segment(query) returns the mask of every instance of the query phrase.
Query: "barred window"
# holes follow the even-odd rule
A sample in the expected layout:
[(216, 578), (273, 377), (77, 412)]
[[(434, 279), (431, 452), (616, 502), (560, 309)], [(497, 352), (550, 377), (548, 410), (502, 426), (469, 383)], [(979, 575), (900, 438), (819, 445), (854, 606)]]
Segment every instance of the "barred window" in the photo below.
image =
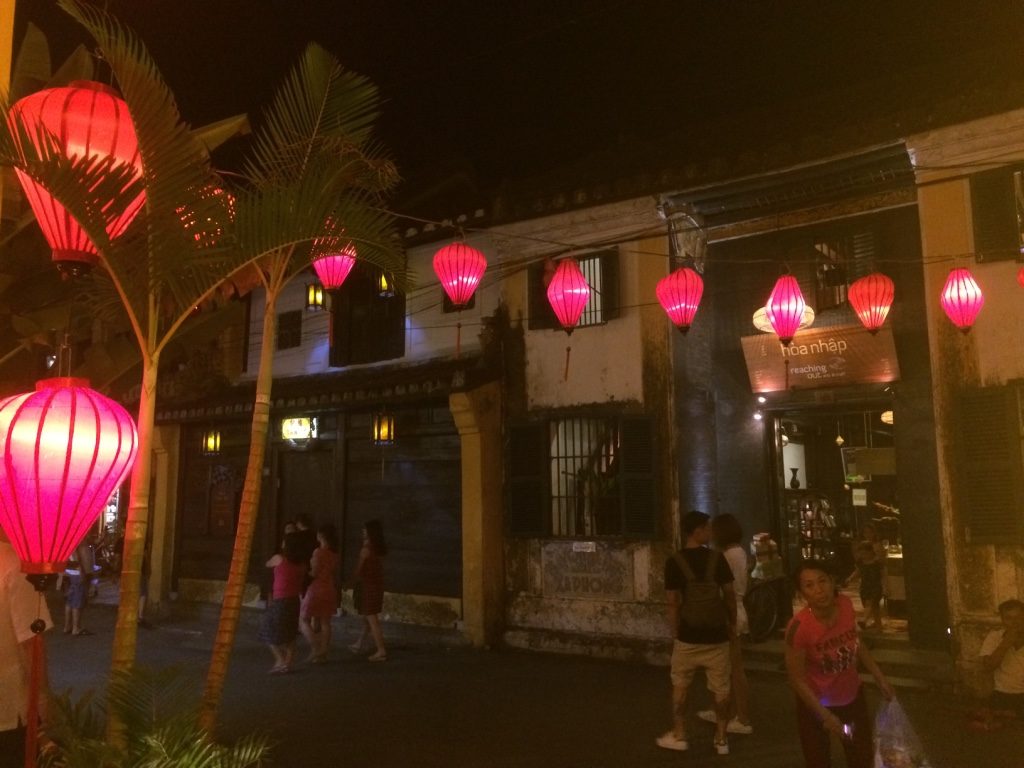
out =
[[(578, 264), (592, 292), (576, 327), (601, 325), (619, 316), (619, 255), (616, 247), (578, 257)], [(528, 275), (529, 307), (529, 328), (533, 330), (561, 328), (547, 298), (546, 291), (555, 267), (554, 262), (549, 260), (531, 266)]]
[(575, 417), (550, 421), (550, 473), (552, 534), (558, 536), (586, 536), (615, 535), (621, 533), (621, 517), (619, 510), (618, 456), (620, 448), (620, 435), (616, 420)]

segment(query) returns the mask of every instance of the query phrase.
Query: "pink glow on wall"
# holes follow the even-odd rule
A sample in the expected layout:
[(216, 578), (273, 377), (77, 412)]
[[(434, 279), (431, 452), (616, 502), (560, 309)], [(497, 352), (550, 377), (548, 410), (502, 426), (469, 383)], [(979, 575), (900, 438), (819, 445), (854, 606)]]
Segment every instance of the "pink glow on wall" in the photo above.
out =
[(12, 396), (0, 401), (0, 433), (4, 452), (0, 465), (0, 523), (23, 563), (23, 570), (30, 573), (51, 573), (60, 571), (69, 556), (133, 466), (139, 440), (133, 419), (121, 405), (89, 388), (84, 379), (55, 378), (38, 381), (34, 392)]

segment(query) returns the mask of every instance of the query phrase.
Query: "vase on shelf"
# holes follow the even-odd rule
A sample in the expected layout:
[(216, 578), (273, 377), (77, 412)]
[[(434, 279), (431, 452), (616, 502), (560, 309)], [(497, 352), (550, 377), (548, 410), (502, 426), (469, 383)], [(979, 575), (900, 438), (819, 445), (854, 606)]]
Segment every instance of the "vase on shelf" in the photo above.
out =
[(800, 480), (798, 476), (799, 468), (790, 468), (791, 474), (792, 472), (792, 477), (789, 483), (790, 488), (795, 490), (800, 488), (801, 484)]

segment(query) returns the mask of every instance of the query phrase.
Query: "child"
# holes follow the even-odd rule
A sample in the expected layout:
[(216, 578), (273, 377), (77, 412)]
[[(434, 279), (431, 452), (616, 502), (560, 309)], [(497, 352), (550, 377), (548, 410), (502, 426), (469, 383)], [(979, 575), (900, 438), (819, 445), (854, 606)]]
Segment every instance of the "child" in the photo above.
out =
[(848, 580), (858, 575), (860, 582), (859, 591), (864, 610), (865, 619), (861, 624), (862, 628), (882, 631), (882, 626), (880, 602), (883, 595), (883, 581), (882, 577), (883, 563), (872, 541), (862, 541), (857, 544), (855, 551), (856, 568)]

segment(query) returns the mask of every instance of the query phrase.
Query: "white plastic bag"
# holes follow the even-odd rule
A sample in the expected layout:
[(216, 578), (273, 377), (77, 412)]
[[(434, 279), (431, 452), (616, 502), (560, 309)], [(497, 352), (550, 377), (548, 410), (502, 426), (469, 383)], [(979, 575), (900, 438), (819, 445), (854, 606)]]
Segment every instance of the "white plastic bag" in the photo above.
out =
[(875, 768), (930, 768), (930, 764), (925, 756), (923, 747), (904, 710), (897, 700), (882, 702), (876, 714), (875, 727)]

